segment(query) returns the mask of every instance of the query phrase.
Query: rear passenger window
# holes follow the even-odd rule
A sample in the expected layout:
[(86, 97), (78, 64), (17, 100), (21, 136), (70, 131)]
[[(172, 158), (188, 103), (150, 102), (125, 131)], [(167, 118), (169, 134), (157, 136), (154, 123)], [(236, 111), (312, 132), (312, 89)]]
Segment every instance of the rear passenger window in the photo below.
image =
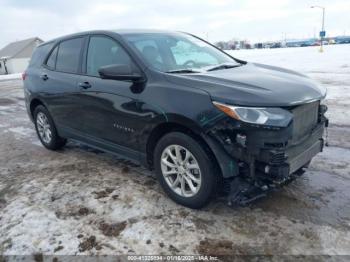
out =
[(78, 72), (80, 53), (82, 45), (83, 39), (84, 38), (77, 38), (75, 39), (67, 40), (60, 43), (58, 50), (56, 65), (56, 70), (59, 71), (71, 73), (76, 73)]
[(55, 69), (56, 60), (58, 48), (58, 46), (56, 46), (54, 50), (51, 53), (46, 63), (46, 65), (52, 69)]
[(115, 64), (123, 64), (132, 66), (131, 60), (129, 56), (119, 44), (115, 41), (109, 38), (101, 36), (92, 36), (89, 43), (86, 67), (87, 65), (86, 74), (92, 76), (99, 76), (98, 71), (100, 67)]

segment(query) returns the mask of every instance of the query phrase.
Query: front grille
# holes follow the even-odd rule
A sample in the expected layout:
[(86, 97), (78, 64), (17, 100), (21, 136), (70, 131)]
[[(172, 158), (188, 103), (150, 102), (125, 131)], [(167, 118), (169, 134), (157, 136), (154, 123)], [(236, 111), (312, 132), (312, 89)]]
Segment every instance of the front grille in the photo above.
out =
[(294, 118), (293, 119), (293, 136), (292, 141), (296, 141), (303, 137), (304, 136), (317, 125), (318, 119), (318, 113), (320, 101), (315, 101), (317, 102), (314, 102), (298, 106), (290, 110), (293, 114)]

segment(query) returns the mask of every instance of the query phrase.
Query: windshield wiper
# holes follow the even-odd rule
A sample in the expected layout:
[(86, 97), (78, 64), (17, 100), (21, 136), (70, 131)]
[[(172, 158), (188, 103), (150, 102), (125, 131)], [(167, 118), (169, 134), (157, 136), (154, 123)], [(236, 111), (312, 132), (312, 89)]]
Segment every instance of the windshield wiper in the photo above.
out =
[(173, 70), (165, 72), (168, 73), (174, 73), (172, 74), (181, 73), (201, 73), (201, 71), (199, 71), (191, 69), (179, 69), (177, 70)]
[(206, 71), (212, 71), (224, 69), (228, 69), (238, 67), (242, 65), (242, 64), (225, 63), (217, 65), (216, 65), (209, 67), (206, 68)]
[(187, 68), (168, 71), (165, 73), (174, 73), (172, 74), (180, 73), (178, 74), (185, 73), (202, 73), (206, 71), (212, 71), (224, 69), (227, 69), (241, 66), (243, 64), (229, 63), (222, 63), (224, 64), (213, 65), (215, 66), (210, 66), (203, 68), (200, 69), (202, 70), (196, 70)]

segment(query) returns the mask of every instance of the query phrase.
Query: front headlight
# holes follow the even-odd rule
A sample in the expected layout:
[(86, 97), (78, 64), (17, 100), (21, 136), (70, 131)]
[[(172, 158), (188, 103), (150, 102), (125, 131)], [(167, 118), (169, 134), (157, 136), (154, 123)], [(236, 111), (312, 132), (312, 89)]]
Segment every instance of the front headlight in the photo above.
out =
[(273, 126), (284, 127), (288, 126), (293, 117), (293, 115), (288, 111), (281, 108), (262, 108), (248, 107), (234, 106), (228, 105), (213, 101), (213, 104), (220, 110), (234, 119), (249, 123)]

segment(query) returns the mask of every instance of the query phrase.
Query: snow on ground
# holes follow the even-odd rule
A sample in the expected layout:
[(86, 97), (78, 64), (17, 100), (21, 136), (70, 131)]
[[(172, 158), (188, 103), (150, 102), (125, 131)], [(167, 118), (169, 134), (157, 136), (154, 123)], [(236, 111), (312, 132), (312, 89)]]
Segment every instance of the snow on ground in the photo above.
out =
[(330, 126), (328, 139), (330, 146), (315, 158), (306, 174), (280, 191), (276, 192), (246, 208), (229, 208), (222, 199), (216, 199), (207, 207), (201, 210), (192, 210), (179, 206), (167, 198), (151, 173), (142, 168), (122, 159), (70, 142), (63, 150), (56, 152), (49, 151), (40, 146), (33, 127), (26, 114), (23, 99), (22, 82), (17, 80), (0, 82), (0, 253), (7, 255), (32, 254), (60, 255), (87, 254), (93, 255), (118, 254), (214, 254), (218, 255), (247, 254), (283, 255), (300, 254), (319, 255), (350, 254), (350, 126), (349, 122), (350, 84), (350, 45), (326, 46), (323, 54), (317, 52), (317, 47), (301, 48), (233, 51), (234, 56), (251, 61), (286, 67), (305, 73), (328, 88), (328, 97), (325, 102), (329, 105)]
[(16, 73), (16, 74), (0, 75), (0, 83), (1, 81), (5, 81), (12, 80), (21, 79), (22, 75), (22, 73)]

